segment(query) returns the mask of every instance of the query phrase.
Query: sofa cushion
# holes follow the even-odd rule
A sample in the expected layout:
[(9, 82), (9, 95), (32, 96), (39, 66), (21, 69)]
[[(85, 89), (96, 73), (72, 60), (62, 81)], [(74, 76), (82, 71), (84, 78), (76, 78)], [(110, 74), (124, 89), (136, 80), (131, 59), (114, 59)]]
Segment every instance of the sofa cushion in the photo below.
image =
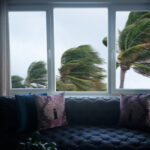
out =
[(66, 97), (66, 110), (67, 120), (70, 125), (99, 125), (114, 126), (118, 125), (120, 114), (120, 98), (118, 97)]
[(5, 97), (1, 96), (0, 99), (0, 133), (7, 133), (16, 132), (19, 126), (18, 127), (17, 113), (16, 106), (16, 102), (14, 98), (12, 97)]
[(133, 130), (122, 128), (99, 127), (95, 126), (82, 126), (76, 125), (78, 126), (67, 126), (56, 128), (41, 131), (41, 140), (44, 142), (50, 142), (54, 141), (56, 142), (58, 146), (58, 150), (138, 150), (149, 150), (150, 148), (150, 134)]
[(37, 129), (37, 113), (35, 104), (34, 95), (30, 94), (25, 94), (27, 95), (15, 95), (16, 100), (17, 104), (17, 114), (19, 125), (18, 132), (24, 132), (31, 131)]
[(148, 106), (148, 102), (150, 102), (150, 94), (144, 94), (132, 96), (123, 95), (123, 93), (120, 97), (120, 125), (123, 127), (127, 127), (133, 129), (147, 130), (150, 131), (150, 124), (148, 124), (149, 117), (148, 114), (149, 114), (148, 111), (149, 110)]
[[(19, 125), (18, 132), (28, 132), (33, 131), (37, 129), (37, 112), (36, 108), (35, 99), (33, 94), (26, 94), (22, 95), (15, 95), (15, 97), (17, 105), (17, 114)], [(47, 93), (41, 93), (38, 95), (47, 95)]]

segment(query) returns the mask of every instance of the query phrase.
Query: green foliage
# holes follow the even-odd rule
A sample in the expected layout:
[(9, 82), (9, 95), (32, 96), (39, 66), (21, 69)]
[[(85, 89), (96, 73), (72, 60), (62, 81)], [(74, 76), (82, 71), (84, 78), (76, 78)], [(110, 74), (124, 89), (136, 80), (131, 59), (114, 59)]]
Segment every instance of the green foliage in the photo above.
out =
[[(146, 74), (141, 71), (141, 65), (139, 64), (142, 64), (142, 66), (146, 65), (146, 64), (142, 62), (146, 61), (150, 59), (150, 18), (150, 13), (148, 12), (131, 12), (129, 16), (125, 27), (121, 33), (119, 37), (119, 42), (120, 54), (118, 58), (120, 64), (127, 65), (131, 67), (136, 68), (135, 71), (140, 74), (144, 75)], [(139, 68), (139, 72), (138, 70)], [(139, 65), (136, 65), (137, 64)]]
[(24, 88), (25, 87), (23, 83), (22, 84), (23, 78), (17, 75), (13, 75), (12, 77), (11, 75), (12, 87), (13, 88)]
[(116, 70), (120, 65), (117, 61), (116, 64)]
[(150, 35), (149, 31), (150, 29), (150, 19), (144, 18), (146, 19), (139, 20), (136, 24), (135, 22), (134, 28), (132, 28), (125, 38), (126, 43), (126, 47), (125, 48), (127, 49), (137, 45), (142, 44), (149, 43)]
[(92, 63), (99, 64), (103, 63), (103, 60), (99, 58), (98, 53), (94, 51), (93, 50), (91, 46), (89, 45), (81, 45), (81, 46), (74, 48), (72, 48), (66, 51), (63, 55), (61, 59), (61, 61), (62, 65), (75, 60), (76, 61), (81, 60), (85, 60)]
[(39, 62), (35, 62), (31, 63), (31, 64), (28, 69), (27, 77), (25, 83), (25, 84), (27, 87), (40, 88), (45, 87), (47, 84), (47, 71), (45, 65), (46, 64), (42, 61), (37, 61)]
[(102, 82), (105, 77), (106, 77), (104, 74), (105, 70), (103, 68), (99, 67), (99, 65), (104, 63), (103, 59), (98, 56), (98, 53), (93, 50), (91, 46), (87, 45), (81, 45), (81, 46), (74, 48), (72, 48), (66, 51), (65, 52), (62, 56), (61, 61), (62, 66), (61, 67), (59, 70), (60, 74), (60, 80), (57, 81), (57, 90), (80, 91), (95, 91), (106, 90), (106, 86), (105, 83)]
[(134, 26), (135, 25), (130, 25), (125, 28), (123, 30), (120, 34), (119, 39), (119, 50), (122, 51), (126, 50), (127, 45), (126, 42), (127, 44), (126, 38), (131, 30), (133, 30)]
[(102, 42), (103, 42), (103, 43), (107, 48), (107, 37), (105, 37)]
[(46, 64), (42, 61), (39, 61), (37, 62), (32, 62), (29, 67), (28, 70), (27, 76), (24, 82), (25, 83), (22, 83), (24, 79), (22, 77), (15, 75), (17, 76), (12, 76), (11, 78), (12, 84), (12, 88), (23, 88), (27, 87), (38, 88), (46, 87), (47, 85), (47, 71), (45, 65)]
[(39, 140), (40, 136), (40, 134), (38, 131), (34, 133), (33, 134), (32, 136), (28, 138), (26, 142), (21, 142), (18, 147), (17, 150), (57, 150), (56, 145), (57, 144), (53, 142), (49, 143), (43, 143)]
[(139, 12), (141, 11), (137, 12), (139, 11), (134, 12), (134, 11), (130, 13), (128, 17), (128, 19), (126, 23), (126, 27), (130, 25), (135, 23), (136, 22), (138, 21), (136, 20), (140, 20), (138, 19), (143, 18), (144, 15), (148, 13), (149, 12)]
[(118, 58), (120, 61), (121, 62), (124, 64), (133, 65), (131, 64), (139, 61), (143, 61), (150, 58), (150, 43), (146, 44), (140, 44), (132, 47), (128, 49), (122, 53), (121, 52)]
[(72, 83), (65, 83), (59, 80), (57, 81), (56, 82), (57, 87), (56, 85), (56, 91), (77, 91), (76, 86)]
[(150, 63), (139, 63), (141, 64), (138, 63), (136, 64), (134, 64), (133, 68), (135, 71), (136, 72), (143, 75), (143, 76), (150, 77)]
[[(150, 16), (150, 12), (139, 12), (135, 11), (137, 12), (131, 12), (128, 17), (128, 19), (124, 28), (122, 32), (120, 33), (119, 38), (119, 51), (118, 62), (116, 62), (120, 65), (121, 69), (124, 73), (125, 74), (127, 70), (129, 70), (132, 66), (136, 72), (142, 75), (149, 77), (150, 73), (150, 71), (148, 67), (150, 58)], [(119, 87), (123, 88), (123, 84)], [(121, 80), (123, 82), (124, 82), (122, 78)], [(104, 38), (105, 40), (107, 39), (105, 38)]]

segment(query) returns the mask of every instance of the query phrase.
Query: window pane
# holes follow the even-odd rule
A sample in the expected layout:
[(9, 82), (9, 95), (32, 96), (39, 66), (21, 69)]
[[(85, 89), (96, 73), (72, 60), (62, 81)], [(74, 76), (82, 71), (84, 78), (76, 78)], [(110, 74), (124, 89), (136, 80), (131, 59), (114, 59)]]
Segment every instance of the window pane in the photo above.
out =
[(9, 12), (9, 21), (10, 39), (10, 43), (11, 73), (11, 81), (12, 88), (47, 88), (47, 58), (46, 37), (46, 13), (44, 12), (35, 12), (31, 11), (33, 12)]
[(55, 8), (54, 11), (54, 21), (55, 53), (55, 61), (56, 83), (56, 90), (59, 91), (107, 91), (107, 67), (108, 51), (107, 47), (103, 44), (103, 40), (107, 35), (108, 18), (107, 13), (107, 8), (64, 8), (66, 9), (59, 8)]
[(139, 11), (118, 11), (116, 14), (116, 59), (117, 65), (115, 66), (118, 66), (116, 70), (116, 87), (118, 88), (133, 89), (149, 89), (150, 66), (150, 33), (149, 31), (150, 27), (150, 23), (149, 19), (150, 17), (149, 12)]

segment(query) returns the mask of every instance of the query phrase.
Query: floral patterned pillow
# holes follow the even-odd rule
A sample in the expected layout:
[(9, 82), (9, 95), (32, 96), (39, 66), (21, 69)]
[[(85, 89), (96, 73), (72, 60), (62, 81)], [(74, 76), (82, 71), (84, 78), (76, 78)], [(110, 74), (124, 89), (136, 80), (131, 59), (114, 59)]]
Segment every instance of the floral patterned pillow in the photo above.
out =
[(150, 104), (150, 96), (149, 94), (145, 95), (129, 96), (123, 95), (123, 93), (120, 97), (120, 125), (124, 127), (128, 127), (134, 129), (150, 129), (150, 114), (149, 110)]
[(43, 96), (35, 95), (35, 100), (37, 109), (38, 119), (38, 129), (42, 130), (45, 129), (57, 127), (62, 126), (67, 124), (65, 113), (65, 104), (64, 93), (60, 93), (62, 94), (51, 96)]

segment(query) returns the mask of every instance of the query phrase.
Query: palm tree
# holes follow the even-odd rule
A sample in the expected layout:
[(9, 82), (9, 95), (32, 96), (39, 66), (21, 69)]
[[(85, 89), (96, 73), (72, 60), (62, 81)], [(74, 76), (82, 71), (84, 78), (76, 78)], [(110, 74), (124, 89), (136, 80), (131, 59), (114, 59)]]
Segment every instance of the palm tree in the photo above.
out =
[(13, 88), (25, 88), (24, 84), (22, 82), (24, 79), (21, 77), (17, 75), (13, 75), (12, 77), (11, 75), (12, 87)]
[(103, 84), (103, 80), (106, 76), (103, 74), (105, 71), (104, 69), (98, 66), (99, 65), (104, 63), (102, 58), (99, 57), (97, 52), (93, 51), (92, 47), (88, 45), (81, 45), (81, 46), (74, 48), (72, 48), (66, 51), (65, 52), (62, 56), (61, 61), (61, 68), (59, 69), (60, 75), (60, 80), (57, 81), (57, 90), (59, 90), (58, 86), (59, 87), (64, 87), (64, 90), (77, 91), (93, 91), (106, 90), (106, 86), (104, 82)]
[[(132, 67), (137, 73), (147, 76), (149, 76), (150, 72), (150, 31), (150, 12), (131, 12), (128, 17), (125, 27), (120, 33), (119, 38), (119, 50), (118, 63), (117, 61), (118, 67), (119, 65), (121, 69), (120, 82), (120, 88), (122, 88), (124, 87), (125, 75), (128, 70)], [(107, 44), (106, 40), (108, 39), (104, 38), (103, 42), (106, 46)]]
[(37, 61), (39, 62), (32, 62), (29, 67), (28, 70), (27, 77), (25, 81), (25, 83), (26, 87), (39, 88), (45, 87), (47, 84), (47, 71), (45, 65), (46, 64), (42, 61)]

